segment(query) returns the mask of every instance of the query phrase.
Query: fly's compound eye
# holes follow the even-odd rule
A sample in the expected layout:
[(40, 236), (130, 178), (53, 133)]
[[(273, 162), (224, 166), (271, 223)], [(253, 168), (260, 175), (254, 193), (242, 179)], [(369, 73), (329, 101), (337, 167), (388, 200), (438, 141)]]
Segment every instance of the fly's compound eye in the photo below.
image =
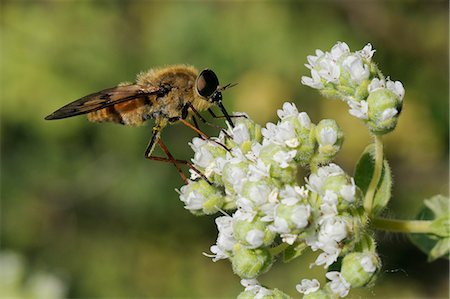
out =
[(218, 79), (216, 75), (212, 70), (206, 69), (201, 72), (196, 81), (196, 87), (197, 91), (202, 97), (209, 98), (217, 89), (219, 85), (219, 83)]

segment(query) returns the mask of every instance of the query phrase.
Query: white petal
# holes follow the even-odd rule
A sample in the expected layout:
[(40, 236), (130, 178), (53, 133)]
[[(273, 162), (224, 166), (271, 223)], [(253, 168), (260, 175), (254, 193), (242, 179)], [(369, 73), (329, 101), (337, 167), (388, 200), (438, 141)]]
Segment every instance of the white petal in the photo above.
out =
[(297, 291), (306, 295), (307, 294), (312, 293), (316, 291), (320, 288), (320, 284), (318, 280), (314, 279), (313, 280), (303, 279), (300, 284), (296, 285), (296, 287)]
[(398, 114), (398, 113), (397, 109), (393, 108), (388, 108), (384, 110), (381, 116), (381, 119), (379, 120), (383, 121), (387, 120), (393, 117)]

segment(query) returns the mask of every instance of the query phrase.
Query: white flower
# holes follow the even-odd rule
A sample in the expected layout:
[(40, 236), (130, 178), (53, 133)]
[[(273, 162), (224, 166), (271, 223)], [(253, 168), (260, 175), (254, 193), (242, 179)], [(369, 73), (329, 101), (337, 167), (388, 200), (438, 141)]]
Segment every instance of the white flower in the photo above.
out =
[(282, 109), (278, 109), (277, 112), (278, 117), (282, 120), (290, 116), (295, 116), (299, 113), (295, 104), (293, 103), (284, 102)]
[(219, 248), (219, 246), (215, 245), (214, 245), (210, 247), (210, 250), (213, 254), (202, 253), (204, 254), (202, 255), (212, 258), (212, 261), (215, 262), (219, 260), (228, 258), (230, 256), (226, 252)]
[(253, 299), (261, 299), (266, 298), (272, 295), (272, 291), (262, 287), (256, 279), (242, 279), (241, 281), (241, 285), (245, 286), (245, 291), (249, 291), (253, 293), (254, 295)]
[(337, 139), (337, 131), (330, 127), (324, 127), (320, 132), (320, 142), (322, 146), (330, 145), (334, 145), (336, 143)]
[(318, 169), (317, 173), (310, 173), (312, 174), (308, 177), (310, 178), (304, 178), (307, 183), (306, 188), (307, 188), (312, 191), (321, 194), (322, 192), (322, 188), (326, 178), (329, 176), (333, 176), (337, 175), (344, 174), (344, 171), (337, 165), (333, 163), (330, 163), (329, 165), (321, 167)]
[(350, 285), (344, 278), (339, 271), (331, 271), (327, 273), (326, 272), (326, 277), (332, 281), (329, 284), (330, 288), (333, 293), (339, 295), (340, 297), (344, 297), (348, 295), (350, 289)]
[(260, 247), (263, 243), (264, 239), (264, 232), (260, 230), (256, 229), (253, 229), (247, 232), (245, 240), (250, 244), (250, 247), (248, 248), (256, 248)]
[(380, 121), (385, 121), (393, 117), (398, 114), (398, 113), (397, 109), (393, 108), (388, 108), (383, 111), (381, 116)]
[(349, 202), (353, 202), (355, 200), (356, 190), (356, 186), (353, 178), (351, 178), (351, 185), (345, 185), (341, 188), (340, 193), (343, 199)]
[(279, 233), (288, 233), (290, 232), (288, 223), (284, 218), (276, 216), (272, 225), (269, 225), (268, 227), (271, 231)]
[(347, 234), (347, 226), (346, 222), (339, 217), (335, 217), (333, 218), (328, 218), (322, 219), (321, 223), (320, 230), (318, 234), (318, 241), (324, 244), (332, 242), (339, 242), (346, 238)]
[(240, 123), (234, 126), (233, 131), (232, 130), (233, 141), (240, 145), (244, 142), (250, 140), (250, 135), (247, 127), (244, 123)]
[(297, 186), (293, 187), (289, 185), (286, 185), (285, 188), (280, 191), (279, 195), (282, 203), (287, 206), (292, 206), (299, 202), (300, 198), (300, 194), (298, 190), (299, 188), (301, 193), (303, 191)]
[(361, 56), (361, 57), (370, 61), (373, 56), (373, 55), (376, 51), (377, 50), (372, 50), (372, 46), (369, 42), (362, 50), (356, 52)]
[(202, 168), (206, 168), (207, 167), (212, 163), (214, 163), (214, 158), (207, 147), (208, 145), (208, 141), (206, 141), (200, 138), (196, 137), (189, 144), (194, 151), (195, 152), (194, 157), (194, 158), (190, 160), (196, 165)]
[(294, 188), (295, 192), (299, 194), (301, 198), (307, 199), (308, 197), (309, 192), (304, 186), (298, 187), (300, 186), (294, 186)]
[(291, 217), (292, 222), (295, 224), (298, 229), (305, 228), (308, 224), (308, 218), (310, 217), (311, 211), (310, 212), (311, 208), (309, 205), (298, 205), (293, 209)]
[(304, 86), (305, 85), (309, 86), (315, 89), (321, 89), (324, 87), (319, 74), (317, 70), (313, 69), (311, 71), (311, 77), (303, 76), (302, 75), (301, 82)]
[(228, 183), (232, 185), (232, 190), (228, 190), (231, 188), (226, 188), (226, 192), (231, 194), (240, 192), (243, 184), (245, 181), (247, 177), (247, 168), (241, 164), (236, 164), (230, 161), (226, 164), (228, 165), (224, 166), (226, 170), (227, 171), (223, 172), (222, 177), (223, 181)]
[(339, 82), (340, 72), (340, 68), (338, 64), (334, 60), (329, 57), (329, 55), (325, 55), (327, 56), (319, 62), (320, 70), (319, 69), (319, 74), (322, 78), (326, 80), (327, 83), (331, 82), (332, 83), (337, 83)]
[(263, 146), (259, 143), (253, 143), (250, 151), (245, 154), (245, 158), (253, 162), (257, 162), (258, 156), (259, 158), (260, 151), (262, 147)]
[(302, 112), (298, 114), (298, 119), (302, 127), (307, 128), (305, 129), (310, 129), (311, 125), (311, 121), (307, 113), (306, 112)]
[(338, 212), (337, 210), (337, 206), (335, 204), (331, 204), (325, 203), (320, 205), (321, 219), (326, 219), (324, 218), (332, 217), (336, 216)]
[(394, 82), (388, 79), (386, 83), (386, 88), (390, 90), (396, 94), (400, 99), (402, 101), (405, 93), (405, 90), (402, 83), (400, 81), (396, 81)]
[(325, 178), (320, 176), (319, 175), (315, 173), (311, 173), (309, 177), (310, 178), (305, 178), (306, 184), (307, 182), (306, 187), (313, 192), (318, 193), (320, 194), (324, 183)]
[(342, 55), (350, 52), (350, 50), (348, 46), (345, 42), (341, 42), (339, 41), (332, 47), (331, 51), (331, 55), (335, 62), (336, 61), (342, 56)]
[(258, 159), (256, 163), (257, 164), (250, 164), (248, 168), (248, 179), (253, 182), (256, 182), (262, 179), (270, 176), (270, 165), (265, 165), (265, 163), (260, 159)]
[(310, 69), (316, 68), (315, 67), (318, 59), (322, 58), (324, 56), (324, 52), (322, 50), (318, 49), (316, 49), (315, 54), (317, 55), (309, 55), (307, 56), (308, 64), (305, 64), (306, 67)]
[(292, 148), (299, 146), (299, 141), (296, 134), (294, 127), (291, 122), (287, 121), (283, 121), (275, 125), (269, 122), (266, 126), (266, 128), (262, 128), (261, 132), (265, 139), (263, 141), (263, 146), (272, 143), (279, 145), (285, 145)]
[(373, 262), (372, 257), (369, 255), (367, 255), (362, 258), (360, 263), (363, 268), (365, 272), (370, 273), (372, 273), (376, 271), (376, 267), (374, 263)]
[(294, 244), (297, 239), (298, 235), (297, 234), (283, 233), (285, 234), (280, 234), (280, 235), (282, 242), (286, 243), (290, 245)]
[(373, 78), (371, 82), (368, 87), (368, 92), (371, 93), (376, 90), (381, 88), (385, 88), (386, 86), (385, 80), (381, 79), (381, 80), (378, 78)]
[(328, 250), (332, 253), (324, 252), (323, 252), (319, 255), (314, 263), (310, 265), (310, 267), (315, 265), (320, 266), (320, 265), (324, 265), (324, 268), (327, 268), (336, 261), (339, 255), (340, 251), (340, 249), (336, 248), (333, 249), (335, 250)]
[[(184, 185), (180, 190), (180, 200), (185, 203), (185, 209), (196, 211), (194, 210), (201, 210), (203, 207), (203, 203), (207, 201), (207, 200), (203, 195), (196, 191), (190, 190), (189, 189), (189, 185)], [(190, 192), (186, 194), (185, 192), (188, 192), (189, 190)]]
[(229, 216), (222, 216), (217, 218), (216, 219), (215, 221), (219, 232), (217, 240), (217, 245), (221, 250), (228, 251), (232, 250), (233, 247), (236, 242), (236, 241), (233, 234), (233, 218)]
[(348, 101), (348, 104), (350, 107), (349, 113), (354, 116), (360, 119), (368, 119), (368, 102), (363, 100), (359, 102), (355, 101)]
[(288, 152), (284, 151), (279, 151), (273, 155), (273, 160), (278, 163), (281, 168), (285, 168), (289, 167), (289, 163), (292, 161), (295, 156), (297, 152), (296, 150), (293, 150)]
[(316, 291), (320, 288), (320, 284), (318, 280), (316, 279), (309, 280), (307, 279), (302, 279), (301, 283), (296, 285), (296, 287), (297, 291), (303, 294), (307, 294), (312, 293)]
[(189, 170), (190, 175), (190, 179), (191, 181), (195, 181), (197, 179), (201, 177), (202, 176), (193, 169), (191, 167)]
[(364, 80), (368, 79), (370, 74), (369, 67), (368, 65), (364, 64), (362, 60), (359, 56), (355, 55), (351, 55), (347, 57), (346, 57), (342, 64), (342, 65), (350, 74), (352, 80), (357, 84), (359, 84)]
[(338, 198), (337, 194), (333, 191), (329, 190), (326, 190), (324, 195), (322, 198), (322, 202), (328, 205), (332, 205), (336, 206), (338, 202)]

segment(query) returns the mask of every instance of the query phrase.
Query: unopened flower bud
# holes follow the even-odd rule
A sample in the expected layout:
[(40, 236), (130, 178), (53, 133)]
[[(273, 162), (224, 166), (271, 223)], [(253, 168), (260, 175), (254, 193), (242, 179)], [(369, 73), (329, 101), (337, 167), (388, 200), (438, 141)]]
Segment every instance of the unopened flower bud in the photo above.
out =
[(234, 237), (238, 241), (243, 245), (249, 248), (257, 248), (262, 246), (266, 246), (271, 245), (276, 235), (276, 234), (267, 228), (267, 223), (263, 222), (256, 218), (252, 221), (240, 220), (236, 220), (233, 225)]
[(234, 273), (243, 278), (254, 278), (268, 271), (273, 263), (273, 258), (270, 252), (267, 248), (249, 249), (243, 247), (237, 244), (235, 249), (234, 254), (231, 258), (232, 266)]
[(397, 124), (398, 116), (402, 108), (402, 101), (400, 97), (393, 91), (387, 88), (380, 87), (370, 92), (367, 99), (368, 107), (368, 119), (367, 124), (372, 132), (376, 134), (385, 134), (393, 130)]
[(301, 298), (304, 299), (331, 299), (335, 297), (333, 296), (332, 296), (327, 292), (325, 290), (321, 290), (321, 289), (314, 292), (306, 294)]
[(198, 215), (206, 214), (208, 215), (216, 213), (223, 206), (224, 200), (224, 196), (220, 193), (216, 187), (210, 185), (204, 180), (199, 180), (197, 181), (191, 181), (180, 189), (180, 200), (185, 203), (185, 208), (191, 211), (193, 214)]
[(297, 166), (294, 160), (296, 154), (296, 150), (289, 150), (288, 148), (278, 145), (274, 143), (268, 143), (261, 148), (260, 153), (260, 158), (265, 164), (270, 165), (270, 176), (279, 180), (285, 183), (290, 183), (295, 181), (297, 172)]
[(372, 282), (381, 266), (380, 258), (374, 253), (366, 251), (368, 252), (354, 252), (349, 254), (345, 256), (342, 262), (341, 273), (345, 279), (353, 288), (365, 286)]
[(318, 145), (318, 152), (313, 159), (315, 164), (328, 164), (335, 156), (339, 151), (341, 147), (344, 137), (343, 132), (334, 120), (330, 119), (323, 119), (315, 128), (315, 135)]

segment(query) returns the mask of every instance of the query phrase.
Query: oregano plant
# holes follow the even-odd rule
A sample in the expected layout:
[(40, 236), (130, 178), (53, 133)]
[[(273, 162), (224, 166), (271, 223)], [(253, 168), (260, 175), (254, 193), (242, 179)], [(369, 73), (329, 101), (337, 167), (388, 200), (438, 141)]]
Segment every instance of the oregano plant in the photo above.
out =
[[(384, 76), (372, 59), (375, 52), (369, 43), (360, 51), (351, 52), (346, 43), (337, 42), (328, 53), (317, 49), (314, 55), (308, 56), (306, 66), (311, 72), (311, 77), (302, 77), (303, 84), (316, 89), (327, 98), (337, 98), (348, 104), (350, 114), (364, 122), (373, 138), (373, 143), (366, 148), (356, 163), (353, 176), (332, 161), (343, 145), (344, 135), (336, 121), (326, 118), (314, 124), (306, 112), (300, 112), (294, 103), (286, 103), (277, 111), (278, 123), (267, 123), (264, 128), (247, 117), (235, 117), (235, 126), (221, 133), (214, 141), (194, 138), (190, 145), (194, 151), (193, 164), (205, 177), (191, 171), (191, 180), (179, 190), (181, 200), (187, 209), (195, 215), (216, 215), (218, 234), (216, 244), (211, 246), (209, 256), (214, 261), (228, 258), (235, 274), (239, 276), (244, 289), (237, 298), (290, 298), (285, 292), (259, 284), (258, 277), (269, 270), (278, 259), (288, 262), (301, 257), (307, 248), (318, 254), (311, 267), (320, 266), (328, 269), (324, 278), (299, 278), (296, 290), (306, 298), (335, 298), (347, 296), (352, 288), (373, 286), (382, 265), (374, 235), (375, 230), (407, 233), (415, 245), (428, 254), (429, 260), (448, 256), (450, 243), (450, 218), (448, 198), (439, 194), (424, 201), (423, 208), (414, 220), (387, 219), (381, 216), (390, 200), (393, 186), (391, 170), (383, 151), (383, 136), (395, 129), (402, 108), (405, 91), (402, 83)], [(310, 173), (304, 180), (299, 180), (297, 174), (301, 166)]]

